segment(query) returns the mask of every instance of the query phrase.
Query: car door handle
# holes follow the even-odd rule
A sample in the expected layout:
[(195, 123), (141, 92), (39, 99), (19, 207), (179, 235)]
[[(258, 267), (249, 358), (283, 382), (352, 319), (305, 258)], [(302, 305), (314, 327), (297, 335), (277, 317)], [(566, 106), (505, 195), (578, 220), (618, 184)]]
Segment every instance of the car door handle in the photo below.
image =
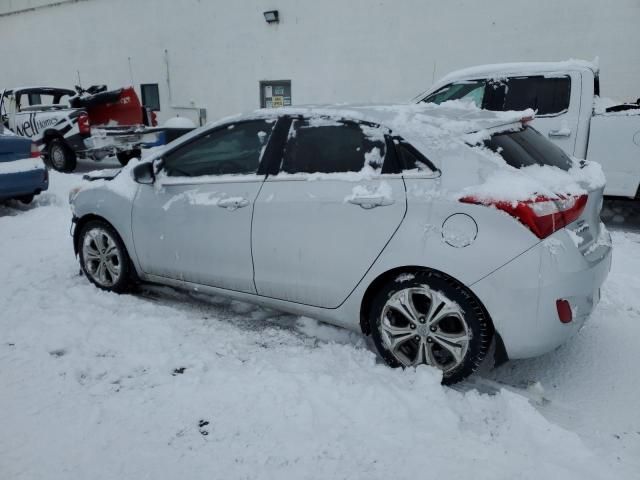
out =
[(357, 205), (365, 209), (371, 209), (380, 206), (386, 206), (390, 205), (394, 203), (393, 199), (384, 196), (374, 195), (363, 195), (352, 197), (348, 199), (349, 203)]
[(550, 130), (547, 135), (551, 138), (568, 137), (570, 137), (572, 133), (570, 129), (559, 129), (555, 130)]
[(220, 207), (225, 208), (232, 211), (241, 208), (248, 206), (250, 202), (244, 198), (236, 197), (234, 198), (228, 198), (220, 200), (217, 204)]

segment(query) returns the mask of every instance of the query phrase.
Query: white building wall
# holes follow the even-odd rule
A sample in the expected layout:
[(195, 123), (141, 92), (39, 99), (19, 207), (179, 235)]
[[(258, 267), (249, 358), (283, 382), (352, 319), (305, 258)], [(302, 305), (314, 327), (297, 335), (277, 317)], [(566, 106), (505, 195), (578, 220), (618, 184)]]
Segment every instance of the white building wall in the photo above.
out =
[[(428, 88), (433, 81), (452, 70), (476, 64), (512, 61), (540, 61), (600, 57), (602, 94), (631, 101), (640, 96), (640, 0), (617, 0), (606, 5), (598, 0), (459, 0), (447, 2), (436, 0), (89, 0), (6, 15), (0, 9), (0, 88), (26, 84), (69, 86), (76, 84), (78, 70), (84, 86), (103, 82), (113, 87), (129, 84), (159, 83), (162, 108), (161, 119), (179, 113), (196, 119), (195, 113), (168, 105), (206, 107), (209, 120), (259, 107), (259, 80), (292, 80), (293, 104), (348, 102), (352, 103), (403, 101)], [(278, 25), (267, 25), (262, 12), (278, 8), (281, 20)], [(10, 0), (15, 10), (40, 0)]]

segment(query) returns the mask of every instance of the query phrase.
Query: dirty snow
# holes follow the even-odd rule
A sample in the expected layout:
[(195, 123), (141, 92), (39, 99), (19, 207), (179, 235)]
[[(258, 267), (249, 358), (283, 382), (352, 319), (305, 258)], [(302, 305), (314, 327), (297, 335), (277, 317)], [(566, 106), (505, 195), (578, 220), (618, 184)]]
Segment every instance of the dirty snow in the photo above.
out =
[(640, 235), (614, 231), (614, 265), (593, 318), (573, 341), (559, 350), (539, 359), (513, 362), (452, 389), (440, 386), (439, 373), (430, 369), (392, 370), (379, 363), (358, 334), (222, 298), (179, 293), (167, 288), (145, 288), (140, 294), (120, 296), (99, 291), (79, 275), (69, 236), (68, 190), (79, 182), (79, 176), (52, 173), (51, 188), (29, 208), (16, 203), (0, 208), (0, 269), (3, 287), (0, 291), (0, 426), (0, 479), (136, 479), (272, 478), (287, 479), (388, 478), (567, 479), (640, 478), (640, 386), (637, 381), (638, 341), (640, 334), (640, 279)]

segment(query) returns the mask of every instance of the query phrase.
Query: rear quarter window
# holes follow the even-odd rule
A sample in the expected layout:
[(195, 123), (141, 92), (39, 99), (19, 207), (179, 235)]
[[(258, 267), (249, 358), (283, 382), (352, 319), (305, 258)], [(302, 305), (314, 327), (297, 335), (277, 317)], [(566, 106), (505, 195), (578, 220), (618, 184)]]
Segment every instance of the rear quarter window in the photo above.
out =
[(484, 142), (485, 146), (502, 157), (509, 165), (515, 168), (520, 168), (533, 165), (550, 166), (554, 166), (566, 171), (570, 169), (573, 165), (571, 158), (560, 148), (547, 139), (536, 130), (530, 127), (526, 127), (520, 131), (499, 133), (492, 135), (490, 140)]

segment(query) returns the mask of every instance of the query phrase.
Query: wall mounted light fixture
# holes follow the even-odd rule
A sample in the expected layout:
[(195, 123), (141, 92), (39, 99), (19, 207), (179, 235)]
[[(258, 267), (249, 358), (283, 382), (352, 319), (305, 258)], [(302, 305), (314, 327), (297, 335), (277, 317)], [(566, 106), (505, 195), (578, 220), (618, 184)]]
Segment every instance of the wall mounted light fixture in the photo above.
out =
[(267, 23), (271, 24), (272, 23), (279, 23), (279, 14), (278, 10), (273, 10), (269, 11), (265, 11), (264, 14), (265, 19)]

